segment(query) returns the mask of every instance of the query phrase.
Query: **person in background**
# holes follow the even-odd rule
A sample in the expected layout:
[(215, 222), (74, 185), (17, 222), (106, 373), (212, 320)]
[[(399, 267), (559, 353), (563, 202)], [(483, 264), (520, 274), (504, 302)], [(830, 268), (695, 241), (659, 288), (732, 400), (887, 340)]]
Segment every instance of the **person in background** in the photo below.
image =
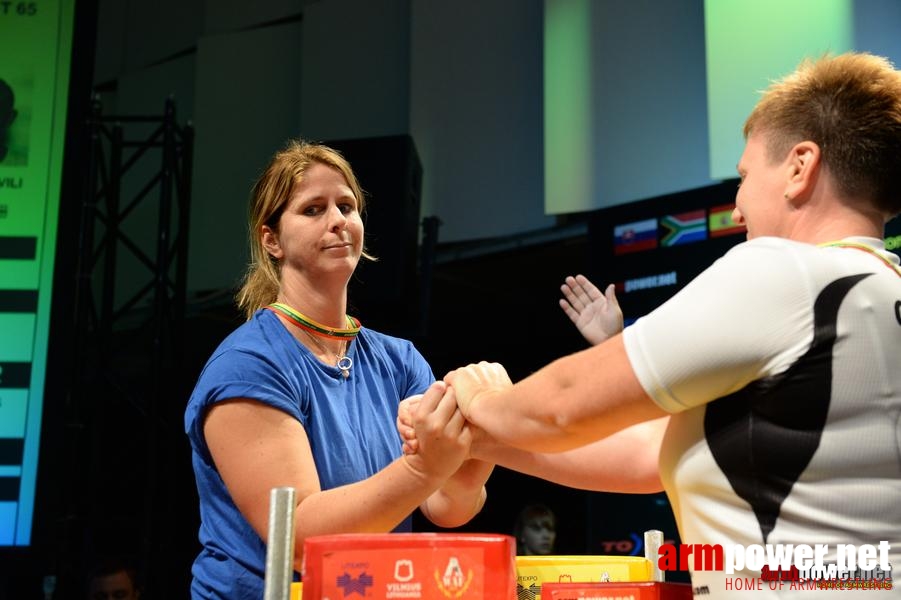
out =
[[(484, 485), (494, 465), (468, 459), (471, 440), (469, 428), (442, 382), (435, 382), (430, 367), (411, 342), (368, 329), (346, 313), (348, 282), (364, 252), (363, 193), (350, 165), (337, 151), (322, 145), (294, 141), (275, 155), (252, 190), (249, 231), (252, 262), (237, 300), (248, 320), (221, 343), (204, 367), (186, 409), (185, 421), (200, 502), (200, 553), (193, 565), (192, 598), (262, 598), (270, 489), (286, 486), (296, 489), (295, 529), (295, 568), (300, 569), (305, 538), (321, 534), (411, 531), (411, 513), (418, 507), (436, 525), (447, 528), (464, 524), (482, 508), (486, 493)], [(417, 455), (403, 456), (394, 425), (400, 400), (410, 397), (419, 399), (412, 423), (421, 442)]]
[(519, 513), (514, 524), (513, 534), (517, 544), (517, 555), (527, 556), (534, 555), (548, 555), (553, 554), (556, 537), (556, 518), (554, 512), (545, 505), (536, 503), (525, 506)]
[(7, 82), (0, 78), (0, 163), (6, 158), (9, 148), (8, 131), (15, 119), (17, 114), (15, 107), (15, 95), (12, 88)]
[[(898, 451), (898, 426), (901, 415), (901, 269), (897, 255), (886, 251), (882, 238), (886, 222), (901, 212), (901, 74), (886, 60), (863, 52), (802, 61), (797, 70), (768, 88), (745, 123), (746, 146), (737, 167), (740, 179), (733, 219), (747, 227), (747, 241), (734, 247), (672, 298), (618, 334), (590, 348), (556, 360), (514, 385), (501, 365), (485, 362), (454, 370), (444, 378), (461, 410), (489, 441), (475, 456), (498, 456), (500, 465), (516, 461), (528, 472), (551, 473), (592, 489), (665, 486), (683, 542), (734, 547), (765, 544), (824, 545), (824, 563), (837, 563), (839, 544), (880, 546), (879, 567), (901, 564), (901, 456)], [(722, 571), (692, 570), (692, 582), (697, 594), (733, 598)], [(761, 574), (745, 567), (732, 575), (753, 580)], [(793, 593), (755, 590), (755, 598)]]
[(139, 600), (141, 595), (139, 588), (136, 568), (126, 561), (112, 558), (104, 558), (91, 571), (88, 582), (87, 600)]

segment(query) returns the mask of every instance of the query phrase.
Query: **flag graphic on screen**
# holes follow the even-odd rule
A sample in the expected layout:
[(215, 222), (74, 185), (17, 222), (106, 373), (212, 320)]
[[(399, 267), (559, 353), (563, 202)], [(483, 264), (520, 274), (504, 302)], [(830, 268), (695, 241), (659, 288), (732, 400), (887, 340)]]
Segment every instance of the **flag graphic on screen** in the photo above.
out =
[(658, 243), (657, 236), (657, 219), (653, 218), (644, 220), (615, 226), (614, 231), (614, 254), (618, 255), (626, 253), (652, 249), (656, 248)]
[(706, 212), (702, 209), (693, 211), (665, 216), (661, 219), (660, 223), (667, 231), (661, 241), (662, 246), (672, 246), (707, 240), (707, 233)]
[(728, 204), (709, 208), (709, 218), (708, 222), (710, 237), (719, 237), (742, 233), (746, 231), (745, 226), (735, 223), (732, 218), (732, 213), (736, 204)]

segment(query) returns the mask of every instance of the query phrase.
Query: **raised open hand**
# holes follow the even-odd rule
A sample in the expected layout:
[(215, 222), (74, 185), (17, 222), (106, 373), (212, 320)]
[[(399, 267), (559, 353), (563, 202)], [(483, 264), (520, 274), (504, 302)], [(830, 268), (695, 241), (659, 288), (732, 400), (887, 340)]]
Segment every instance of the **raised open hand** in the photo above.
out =
[(564, 297), (558, 301), (561, 307), (583, 336), (590, 344), (596, 345), (623, 331), (623, 314), (615, 295), (615, 285), (609, 284), (603, 294), (590, 280), (581, 275), (567, 276), (561, 288)]

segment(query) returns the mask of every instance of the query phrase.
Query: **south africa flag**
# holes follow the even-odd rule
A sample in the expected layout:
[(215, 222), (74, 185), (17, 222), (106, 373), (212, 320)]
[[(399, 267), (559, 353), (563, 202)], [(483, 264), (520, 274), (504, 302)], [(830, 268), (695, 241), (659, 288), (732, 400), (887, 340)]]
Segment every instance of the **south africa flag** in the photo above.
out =
[(671, 246), (707, 240), (707, 220), (705, 211), (702, 209), (683, 213), (664, 216), (659, 223), (667, 232), (661, 240), (661, 246)]

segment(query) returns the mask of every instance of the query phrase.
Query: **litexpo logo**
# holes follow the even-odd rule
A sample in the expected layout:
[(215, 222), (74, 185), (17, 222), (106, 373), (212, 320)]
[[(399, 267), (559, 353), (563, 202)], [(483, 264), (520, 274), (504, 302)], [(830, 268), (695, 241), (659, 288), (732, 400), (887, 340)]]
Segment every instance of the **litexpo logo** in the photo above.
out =
[(881, 575), (880, 579), (890, 578), (891, 566), (889, 559), (890, 546), (888, 541), (881, 541), (876, 545), (865, 544), (858, 546), (850, 544), (836, 544), (835, 549), (836, 562), (826, 564), (825, 557), (830, 554), (829, 544), (817, 544), (813, 546), (801, 544), (729, 545), (711, 544), (662, 544), (659, 549), (658, 567), (662, 570), (722, 571), (730, 575), (738, 571), (760, 572), (765, 578), (788, 579), (831, 579), (853, 577), (868, 573), (877, 573)]

